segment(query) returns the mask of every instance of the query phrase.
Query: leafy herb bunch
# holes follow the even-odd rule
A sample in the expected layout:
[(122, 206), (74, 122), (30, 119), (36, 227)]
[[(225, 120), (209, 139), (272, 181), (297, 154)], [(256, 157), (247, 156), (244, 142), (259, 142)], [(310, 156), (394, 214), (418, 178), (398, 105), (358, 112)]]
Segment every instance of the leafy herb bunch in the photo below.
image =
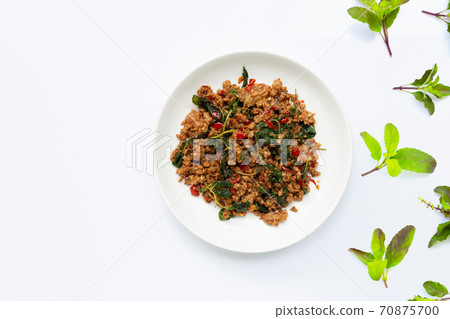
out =
[[(446, 186), (439, 186), (434, 189), (434, 192), (440, 196), (440, 205), (435, 205), (428, 202), (421, 198), (419, 199), (428, 207), (434, 210), (441, 212), (446, 217), (450, 218), (450, 187)], [(438, 225), (437, 231), (430, 240), (428, 246), (429, 248), (447, 239), (450, 239), (450, 221), (445, 223)]]
[(450, 297), (444, 298), (445, 296), (449, 295), (449, 292), (447, 288), (443, 285), (438, 282), (432, 281), (427, 281), (422, 285), (430, 296), (438, 297), (439, 298), (435, 298), (421, 297), (420, 295), (416, 295), (413, 299), (409, 299), (408, 301), (441, 301), (450, 300)]
[(408, 0), (382, 0), (378, 2), (374, 0), (359, 0), (363, 3), (367, 5), (370, 9), (359, 7), (353, 7), (348, 10), (349, 15), (360, 22), (367, 23), (372, 31), (379, 33), (386, 45), (389, 54), (392, 58), (392, 52), (390, 47), (388, 30), (392, 25), (396, 18), (400, 10), (400, 6), (410, 1)]
[[(360, 134), (371, 153), (372, 158), (378, 162), (374, 169), (362, 174), (364, 176), (386, 167), (390, 176), (395, 177), (399, 175), (402, 170), (406, 170), (421, 173), (433, 173), (438, 162), (430, 155), (415, 148), (405, 148), (397, 149), (400, 136), (397, 128), (393, 124), (389, 123), (385, 125), (384, 138), (386, 152), (383, 153), (379, 142), (367, 132), (362, 132)], [(381, 161), (382, 156), (385, 158)]]
[(378, 228), (374, 230), (371, 245), (372, 253), (362, 251), (353, 247), (348, 250), (358, 257), (368, 268), (369, 276), (375, 281), (383, 280), (386, 288), (388, 288), (387, 281), (388, 270), (397, 265), (403, 260), (411, 245), (415, 234), (415, 227), (410, 225), (400, 230), (392, 239), (387, 248), (385, 246), (385, 235), (383, 231)]

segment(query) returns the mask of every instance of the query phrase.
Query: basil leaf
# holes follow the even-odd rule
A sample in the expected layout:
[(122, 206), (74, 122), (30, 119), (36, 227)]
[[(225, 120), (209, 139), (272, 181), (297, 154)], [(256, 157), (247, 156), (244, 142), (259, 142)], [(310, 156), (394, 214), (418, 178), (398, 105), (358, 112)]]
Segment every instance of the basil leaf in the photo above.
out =
[(450, 210), (450, 198), (445, 195), (444, 195), (440, 198), (440, 202), (444, 209), (446, 210)]
[(382, 150), (380, 145), (378, 141), (368, 133), (366, 132), (365, 132), (360, 133), (360, 134), (364, 141), (367, 147), (371, 153), (371, 157), (378, 162), (381, 158), (382, 154)]
[(385, 22), (386, 28), (390, 28), (395, 20), (400, 10), (400, 6), (389, 13), (386, 17)]
[(362, 251), (354, 248), (350, 248), (349, 251), (358, 257), (359, 260), (361, 261), (366, 265), (370, 262), (374, 261), (374, 257), (372, 253)]
[(395, 266), (401, 262), (404, 258), (408, 251), (412, 243), (414, 237), (415, 231), (415, 227), (410, 225), (405, 227), (396, 234), (391, 241), (388, 246), (386, 252), (386, 259), (387, 261), (386, 268), (391, 268)]
[(221, 180), (223, 181), (219, 181), (214, 184), (214, 188), (231, 188), (233, 187), (233, 183), (231, 181), (227, 180)]
[(234, 214), (230, 214), (228, 218), (225, 218), (223, 215), (224, 210), (225, 212), (225, 208), (223, 208), (219, 211), (218, 216), (221, 221), (225, 221), (230, 219), (231, 218), (235, 217)]
[(439, 186), (434, 189), (434, 191), (435, 193), (442, 196), (448, 196), (446, 197), (450, 198), (450, 187), (446, 186)]
[(423, 285), (429, 295), (436, 297), (440, 297), (441, 298), (449, 294), (448, 289), (443, 285), (438, 282), (430, 281), (426, 281)]
[(378, 228), (374, 230), (372, 238), (371, 247), (373, 254), (374, 258), (377, 259), (382, 259), (384, 255), (385, 251), (385, 235), (383, 231)]
[(428, 247), (429, 248), (433, 246), (438, 243), (450, 238), (450, 222), (446, 222), (446, 223), (441, 224), (438, 226), (436, 234), (431, 238), (429, 242)]
[(375, 260), (371, 262), (367, 263), (369, 275), (373, 281), (379, 281), (384, 272), (385, 267), (386, 269), (387, 260)]
[(435, 111), (435, 107), (434, 103), (428, 95), (420, 91), (417, 91), (412, 93), (415, 96), (416, 100), (417, 100), (423, 103), (424, 103), (425, 108), (427, 109), (430, 115), (433, 115)]
[(413, 298), (415, 299), (410, 299), (407, 301), (438, 301), (438, 299), (433, 299), (422, 297), (418, 295), (417, 295)]
[(399, 164), (397, 159), (386, 159), (387, 168), (388, 172), (391, 177), (395, 177), (399, 175), (401, 173), (402, 169)]
[(213, 104), (212, 102), (207, 99), (200, 97), (196, 95), (193, 95), (192, 100), (193, 104), (197, 105), (198, 107), (203, 109), (207, 111), (213, 118), (218, 119), (223, 122), (224, 118), (223, 117), (223, 113), (221, 109)]
[(364, 8), (358, 7), (353, 7), (349, 9), (348, 8), (348, 13), (352, 18), (364, 23), (368, 24), (370, 29), (375, 32), (381, 32), (381, 22), (377, 15), (369, 10)]
[(248, 73), (245, 67), (243, 67), (242, 78), (243, 76), (243, 83), (242, 87), (246, 87), (248, 84), (248, 77), (249, 79)]
[(384, 136), (385, 145), (387, 153), (390, 154), (395, 152), (398, 146), (399, 140), (399, 134), (398, 130), (392, 123), (388, 123), (385, 127)]
[(450, 94), (450, 87), (442, 84), (437, 84), (434, 88), (434, 90), (438, 91), (440, 93), (441, 97), (449, 96)]
[(231, 191), (227, 188), (228, 189), (220, 190), (216, 190), (214, 191), (218, 197), (223, 198), (228, 198), (232, 196), (232, 195)]
[(229, 207), (227, 207), (227, 210), (236, 210), (238, 212), (245, 212), (248, 208), (250, 206), (250, 202), (248, 200), (247, 202), (241, 203), (242, 202), (237, 202), (233, 203), (233, 205)]
[(178, 151), (174, 158), (174, 161), (173, 159), (172, 163), (175, 167), (180, 168), (182, 166), (183, 160), (183, 153), (180, 149), (180, 151)]
[(427, 84), (431, 83), (432, 79), (437, 72), (437, 65), (435, 64), (433, 68), (426, 71), (425, 72), (422, 77), (423, 78), (417, 79), (412, 83), (411, 83), (413, 86), (420, 87)]
[(396, 155), (391, 158), (393, 159), (397, 159), (399, 166), (403, 169), (419, 173), (433, 173), (437, 164), (436, 160), (430, 155), (417, 149), (411, 148), (403, 148), (398, 150)]

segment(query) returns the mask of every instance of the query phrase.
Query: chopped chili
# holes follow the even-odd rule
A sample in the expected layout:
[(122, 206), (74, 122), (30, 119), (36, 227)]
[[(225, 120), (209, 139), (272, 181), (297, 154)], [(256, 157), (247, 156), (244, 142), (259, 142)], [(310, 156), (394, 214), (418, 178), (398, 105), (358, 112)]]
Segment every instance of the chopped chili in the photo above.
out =
[(235, 188), (231, 188), (230, 191), (232, 194), (236, 194), (236, 189)]
[(291, 154), (295, 157), (298, 157), (300, 154), (300, 150), (298, 148), (294, 148), (291, 150)]
[(280, 120), (280, 124), (284, 124), (288, 122), (289, 120), (290, 119), (286, 117)]
[(193, 196), (199, 196), (200, 192), (199, 194), (199, 191), (195, 190), (193, 187), (197, 186), (195, 184), (190, 187), (190, 191)]
[(220, 113), (216, 111), (215, 110), (212, 114), (212, 116), (216, 118), (220, 118)]
[(246, 139), (247, 137), (244, 133), (240, 132), (239, 131), (236, 135), (236, 138), (239, 139)]
[(268, 127), (272, 129), (276, 129), (275, 125), (269, 120), (267, 119), (265, 119), (266, 124), (267, 122)]
[(248, 120), (244, 122), (244, 126), (245, 124), (246, 126), (251, 124), (252, 121), (250, 120)]
[(210, 126), (217, 130), (219, 130), (223, 128), (223, 123), (220, 122), (216, 122), (218, 123), (214, 123), (214, 124)]

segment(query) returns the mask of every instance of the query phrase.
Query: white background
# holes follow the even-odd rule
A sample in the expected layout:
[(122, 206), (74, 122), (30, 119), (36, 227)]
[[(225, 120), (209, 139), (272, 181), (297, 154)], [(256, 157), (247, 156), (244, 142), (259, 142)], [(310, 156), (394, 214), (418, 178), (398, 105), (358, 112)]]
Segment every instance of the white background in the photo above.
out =
[[(63, 1), (3, 1), (0, 6), (0, 143), (2, 151), (0, 170), (0, 299), (74, 300), (300, 300), (405, 300), (417, 293), (424, 294), (421, 284), (426, 280), (436, 280), (450, 286), (450, 242), (427, 249), (427, 242), (443, 218), (418, 202), (419, 195), (437, 203), (433, 187), (450, 183), (448, 137), (449, 99), (437, 102), (435, 115), (431, 117), (411, 95), (390, 90), (394, 86), (411, 82), (436, 62), (443, 82), (450, 84), (450, 45), (445, 23), (419, 12), (423, 9), (436, 12), (446, 8), (447, 1), (414, 0), (404, 6), (390, 31), (394, 57), (390, 59), (381, 38), (362, 24), (354, 22), (345, 11), (357, 1), (176, 1)], [(246, 255), (224, 251), (201, 241), (182, 227), (169, 212), (160, 217), (167, 208), (152, 177), (126, 167), (125, 140), (145, 127), (154, 128), (167, 96), (187, 74), (201, 64), (223, 54), (248, 50), (265, 51), (283, 55), (307, 66), (329, 85), (346, 111), (352, 128), (354, 147), (352, 174), (348, 188), (339, 206), (327, 222), (310, 238), (283, 250), (266, 254)], [(358, 134), (365, 129), (381, 140), (384, 126), (388, 121), (396, 124), (401, 134), (400, 147), (413, 146), (434, 155), (438, 163), (435, 173), (429, 176), (407, 173), (393, 179), (384, 171), (362, 178), (359, 174), (375, 166)], [(351, 247), (369, 250), (372, 230), (381, 226), (389, 239), (400, 229), (410, 223), (418, 228), (413, 245), (404, 261), (389, 273), (389, 289), (370, 279), (364, 266), (346, 250)], [(145, 232), (159, 218), (158, 223)]]

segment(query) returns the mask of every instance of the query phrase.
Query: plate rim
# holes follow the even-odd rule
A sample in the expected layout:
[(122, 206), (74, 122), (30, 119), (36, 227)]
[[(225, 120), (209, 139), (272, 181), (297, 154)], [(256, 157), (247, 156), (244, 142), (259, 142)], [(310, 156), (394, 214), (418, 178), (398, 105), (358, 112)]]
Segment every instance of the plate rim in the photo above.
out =
[[(266, 51), (237, 51), (217, 56), (202, 63), (182, 78), (171, 92), (158, 115), (158, 119), (156, 123), (156, 130), (161, 129), (163, 113), (174, 94), (183, 83), (187, 79), (199, 69), (218, 60), (229, 58), (233, 56), (246, 55), (254, 55), (267, 56), (271, 58), (281, 59), (307, 70), (302, 76), (307, 73), (314, 77), (322, 86), (326, 88), (330, 95), (336, 102), (343, 116), (348, 137), (348, 141), (350, 157), (346, 171), (345, 178), (345, 182), (341, 192), (336, 201), (325, 217), (303, 237), (277, 248), (258, 250), (241, 250), (231, 249), (210, 241), (197, 232), (192, 230), (190, 226), (184, 222), (173, 212), (172, 207), (178, 200), (171, 204), (163, 191), (160, 181), (160, 175), (159, 170), (155, 170), (156, 183), (161, 194), (167, 206), (166, 213), (169, 209), (176, 220), (191, 233), (205, 242), (215, 247), (228, 251), (245, 254), (260, 254), (267, 253), (284, 249), (298, 243), (304, 239), (309, 237), (329, 219), (341, 201), (347, 189), (351, 174), (353, 163), (353, 142), (350, 123), (347, 115), (339, 100), (334, 93), (325, 82), (311, 70), (311, 67), (307, 67), (300, 63), (290, 58), (279, 54)], [(180, 199), (190, 190), (186, 189)]]

